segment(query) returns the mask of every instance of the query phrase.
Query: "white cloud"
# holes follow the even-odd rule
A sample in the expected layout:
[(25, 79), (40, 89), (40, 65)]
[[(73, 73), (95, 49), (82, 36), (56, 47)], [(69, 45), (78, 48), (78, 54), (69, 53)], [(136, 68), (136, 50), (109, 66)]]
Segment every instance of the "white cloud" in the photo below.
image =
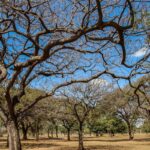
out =
[(96, 85), (106, 86), (110, 83), (109, 82), (103, 79), (97, 78), (99, 79), (93, 79), (91, 82), (91, 84)]
[(148, 53), (148, 52), (150, 49), (146, 47), (144, 47), (140, 49), (132, 55), (135, 57), (139, 57), (143, 56)]

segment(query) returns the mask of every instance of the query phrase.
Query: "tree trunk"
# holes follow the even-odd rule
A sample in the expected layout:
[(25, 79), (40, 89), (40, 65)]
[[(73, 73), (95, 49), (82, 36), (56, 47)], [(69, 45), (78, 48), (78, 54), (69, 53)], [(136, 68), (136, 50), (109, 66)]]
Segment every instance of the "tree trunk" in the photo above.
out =
[(93, 130), (89, 129), (89, 135), (92, 136), (92, 131)]
[(40, 140), (39, 139), (39, 130), (36, 130), (36, 141)]
[(22, 128), (23, 138), (23, 140), (27, 140), (28, 138), (27, 137), (27, 133), (28, 129)]
[(53, 128), (51, 131), (51, 136), (53, 139)]
[(71, 129), (67, 128), (67, 140), (70, 141), (70, 130)]
[(9, 142), (9, 150), (22, 150), (21, 145), (20, 137), (18, 127), (16, 121), (12, 120), (10, 121), (8, 121), (7, 124), (8, 140)]
[(36, 126), (35, 124), (36, 128), (35, 126), (36, 130), (35, 128), (36, 132), (35, 130), (36, 134), (35, 132), (36, 137), (36, 141), (40, 140), (39, 139), (39, 127), (38, 123), (40, 122), (36, 121)]
[(58, 126), (56, 124), (55, 128), (56, 132), (56, 138), (58, 138)]
[(48, 139), (50, 139), (50, 131), (49, 127), (47, 132), (48, 136)]
[(79, 133), (79, 150), (84, 150), (83, 139), (83, 127), (82, 123), (80, 123), (79, 128), (78, 135)]
[(128, 124), (128, 128), (129, 140), (133, 140), (134, 138), (132, 129), (130, 123), (126, 123)]
[(96, 131), (96, 137), (100, 136), (99, 135), (99, 131)]

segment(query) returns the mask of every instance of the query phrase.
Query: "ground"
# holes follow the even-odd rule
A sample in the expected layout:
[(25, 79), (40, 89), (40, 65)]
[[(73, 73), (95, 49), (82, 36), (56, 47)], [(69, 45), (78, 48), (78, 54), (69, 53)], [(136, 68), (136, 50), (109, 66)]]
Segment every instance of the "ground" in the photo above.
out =
[[(133, 141), (129, 141), (127, 135), (116, 135), (113, 137), (111, 137), (107, 135), (102, 136), (102, 137), (86, 136), (84, 139), (84, 144), (87, 150), (150, 150), (150, 134), (137, 134), (136, 133), (135, 138)], [(38, 141), (38, 142), (33, 139), (28, 140), (26, 141), (22, 141), (23, 146), (23, 150), (77, 150), (77, 148), (78, 142), (76, 137), (73, 137), (71, 141), (68, 142), (63, 135), (61, 138), (57, 139), (49, 139), (43, 138)], [(0, 138), (0, 150), (6, 150), (9, 148), (6, 148), (6, 139), (2, 138)]]

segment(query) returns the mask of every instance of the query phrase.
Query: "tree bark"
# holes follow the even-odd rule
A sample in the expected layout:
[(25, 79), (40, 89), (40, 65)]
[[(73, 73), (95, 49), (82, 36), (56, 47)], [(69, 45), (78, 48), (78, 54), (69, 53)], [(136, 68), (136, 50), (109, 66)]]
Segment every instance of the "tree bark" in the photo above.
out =
[(9, 142), (9, 150), (22, 150), (20, 138), (18, 127), (16, 121), (12, 120), (10, 121), (8, 121), (7, 124), (8, 140)]
[(70, 141), (70, 130), (71, 129), (67, 128), (67, 140)]
[(83, 139), (83, 127), (82, 123), (80, 123), (79, 128), (78, 135), (79, 133), (79, 150), (84, 150)]

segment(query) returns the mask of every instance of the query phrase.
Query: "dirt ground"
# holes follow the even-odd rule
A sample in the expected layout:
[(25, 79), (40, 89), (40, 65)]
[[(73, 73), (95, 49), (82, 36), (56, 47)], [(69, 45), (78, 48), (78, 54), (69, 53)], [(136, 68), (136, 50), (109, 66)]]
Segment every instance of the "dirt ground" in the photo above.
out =
[[(89, 150), (150, 150), (150, 134), (137, 134), (136, 133), (135, 138), (133, 141), (129, 141), (127, 135), (116, 135), (113, 137), (111, 137), (107, 135), (102, 136), (102, 137), (86, 136), (84, 139), (84, 144), (86, 149)], [(26, 141), (22, 141), (23, 149), (24, 150), (77, 150), (78, 142), (76, 137), (72, 137), (72, 140), (68, 142), (63, 135), (61, 138), (57, 139), (51, 139), (41, 138), (38, 142), (33, 139), (28, 140)], [(6, 150), (9, 148), (6, 148), (6, 139), (2, 138), (0, 138), (0, 150)]]

